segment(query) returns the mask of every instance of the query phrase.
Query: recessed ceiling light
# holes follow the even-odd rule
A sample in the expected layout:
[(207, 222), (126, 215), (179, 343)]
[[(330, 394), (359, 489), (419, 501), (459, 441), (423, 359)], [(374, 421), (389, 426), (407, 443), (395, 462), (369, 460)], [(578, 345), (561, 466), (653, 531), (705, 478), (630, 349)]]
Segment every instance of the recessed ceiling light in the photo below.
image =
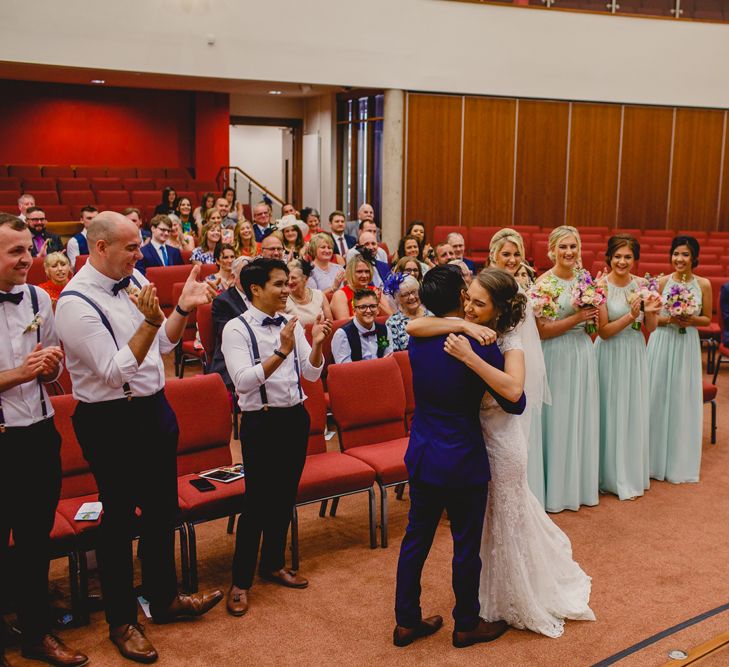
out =
[(98, 85), (102, 85), (106, 83), (105, 80), (101, 79), (92, 79), (90, 82), (90, 83)]
[(281, 95), (282, 93), (282, 91), (278, 90), (271, 90), (270, 89), (269, 94), (274, 95)]

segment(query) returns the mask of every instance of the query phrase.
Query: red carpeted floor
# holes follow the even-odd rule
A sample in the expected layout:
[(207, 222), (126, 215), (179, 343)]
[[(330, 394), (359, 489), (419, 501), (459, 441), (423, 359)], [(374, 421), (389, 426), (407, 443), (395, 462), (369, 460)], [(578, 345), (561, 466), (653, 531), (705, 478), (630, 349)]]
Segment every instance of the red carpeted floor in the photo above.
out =
[[(312, 582), (306, 591), (289, 590), (258, 581), (253, 590), (249, 615), (238, 619), (228, 616), (222, 603), (201, 620), (162, 626), (147, 623), (148, 635), (161, 654), (160, 665), (414, 665), (583, 666), (594, 664), (662, 630), (729, 602), (729, 417), (723, 407), (729, 403), (721, 394), (729, 389), (729, 371), (723, 370), (719, 382), (719, 444), (709, 445), (709, 406), (706, 414), (701, 483), (689, 486), (655, 482), (643, 498), (623, 503), (611, 496), (602, 496), (600, 506), (552, 516), (572, 540), (575, 558), (593, 579), (592, 606), (598, 618), (594, 623), (568, 623), (563, 638), (551, 639), (523, 631), (511, 631), (492, 644), (457, 650), (450, 644), (452, 595), (450, 584), (451, 543), (446, 522), (440, 526), (423, 578), (423, 613), (440, 613), (447, 619), (442, 631), (403, 650), (392, 646), (394, 579), (399, 546), (406, 522), (407, 501), (391, 500), (390, 548), (368, 549), (366, 497), (358, 496), (342, 499), (336, 518), (318, 518), (318, 506), (307, 506), (300, 511), (301, 572)], [(227, 587), (235, 537), (226, 534), (225, 520), (198, 527), (198, 546), (201, 588)], [(637, 652), (617, 663), (626, 666), (658, 666), (669, 662), (668, 651), (675, 648), (687, 650), (729, 629), (729, 612), (720, 613)], [(132, 664), (121, 659), (108, 639), (102, 612), (95, 612), (89, 626), (61, 631), (64, 640), (88, 653), (94, 665)], [(52, 565), (52, 583), (65, 592), (65, 563), (59, 560)], [(702, 665), (729, 665), (729, 650), (715, 654)], [(30, 665), (13, 648), (7, 654), (13, 665)]]

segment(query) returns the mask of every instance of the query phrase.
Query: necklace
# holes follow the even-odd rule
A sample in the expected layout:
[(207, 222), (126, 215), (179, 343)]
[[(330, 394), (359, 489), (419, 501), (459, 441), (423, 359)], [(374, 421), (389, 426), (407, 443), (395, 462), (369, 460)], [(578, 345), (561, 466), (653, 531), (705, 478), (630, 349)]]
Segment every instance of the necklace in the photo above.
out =
[(303, 299), (297, 298), (292, 292), (290, 295), (296, 304), (305, 305), (311, 301), (313, 297), (313, 294), (310, 288), (306, 287), (305, 290), (305, 295)]

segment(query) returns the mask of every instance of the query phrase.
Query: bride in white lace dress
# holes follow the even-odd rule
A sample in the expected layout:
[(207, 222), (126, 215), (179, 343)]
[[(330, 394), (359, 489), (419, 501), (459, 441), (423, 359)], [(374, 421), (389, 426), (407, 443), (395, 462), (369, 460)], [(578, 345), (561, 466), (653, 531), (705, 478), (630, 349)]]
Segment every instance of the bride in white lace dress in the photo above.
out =
[[(553, 523), (529, 488), (527, 481), (527, 441), (518, 416), (505, 414), (487, 392), (482, 404), (481, 419), (491, 470), (486, 517), (481, 552), (482, 568), (480, 594), (480, 616), (488, 621), (504, 620), (515, 628), (526, 629), (552, 637), (563, 635), (565, 619), (596, 620), (589, 606), (591, 580), (573, 559), (569, 538)], [(505, 373), (487, 365), (471, 349), (470, 342), (463, 336), (452, 332), (446, 343), (446, 350), (484, 378), (494, 390), (503, 395), (521, 390), (524, 382), (524, 352), (519, 334), (513, 330), (514, 320), (508, 316), (511, 311), (524, 311), (524, 296), (518, 296), (516, 283), (509, 274), (498, 269), (486, 269), (472, 283), (465, 297), (466, 326), (459, 325), (457, 320), (439, 320), (438, 331), (466, 332), (478, 338), (485, 331), (474, 325), (486, 325), (500, 334), (497, 342), (505, 357)], [(429, 332), (422, 331), (414, 335), (436, 335), (435, 326)]]

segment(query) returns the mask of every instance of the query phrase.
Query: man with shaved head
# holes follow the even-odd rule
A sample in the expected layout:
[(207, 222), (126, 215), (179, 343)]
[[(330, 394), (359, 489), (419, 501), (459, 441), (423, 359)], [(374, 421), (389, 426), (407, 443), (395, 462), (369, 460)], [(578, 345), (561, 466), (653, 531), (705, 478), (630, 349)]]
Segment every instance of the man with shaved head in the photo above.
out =
[[(197, 282), (200, 266), (193, 266), (174, 311), (167, 318), (160, 307), (155, 288), (134, 267), (141, 257), (138, 228), (121, 214), (107, 211), (99, 214), (86, 227), (90, 258), (71, 280), (59, 296), (56, 314), (57, 330), (65, 348), (67, 364), (78, 404), (73, 420), (75, 433), (95, 478), (104, 507), (97, 551), (106, 616), (110, 629), (110, 637), (124, 657), (139, 662), (153, 662), (158, 655), (138, 624), (131, 542), (138, 528), (145, 547), (142, 573), (144, 590), (155, 622), (167, 622), (182, 617), (201, 616), (222, 599), (221, 590), (206, 594), (182, 595), (178, 593), (174, 549), (174, 528), (178, 511), (176, 455), (178, 435), (177, 420), (164, 394), (165, 375), (162, 354), (172, 351), (182, 335), (190, 310), (213, 299), (216, 292), (209, 282)], [(142, 509), (141, 522), (136, 522), (136, 507)]]

